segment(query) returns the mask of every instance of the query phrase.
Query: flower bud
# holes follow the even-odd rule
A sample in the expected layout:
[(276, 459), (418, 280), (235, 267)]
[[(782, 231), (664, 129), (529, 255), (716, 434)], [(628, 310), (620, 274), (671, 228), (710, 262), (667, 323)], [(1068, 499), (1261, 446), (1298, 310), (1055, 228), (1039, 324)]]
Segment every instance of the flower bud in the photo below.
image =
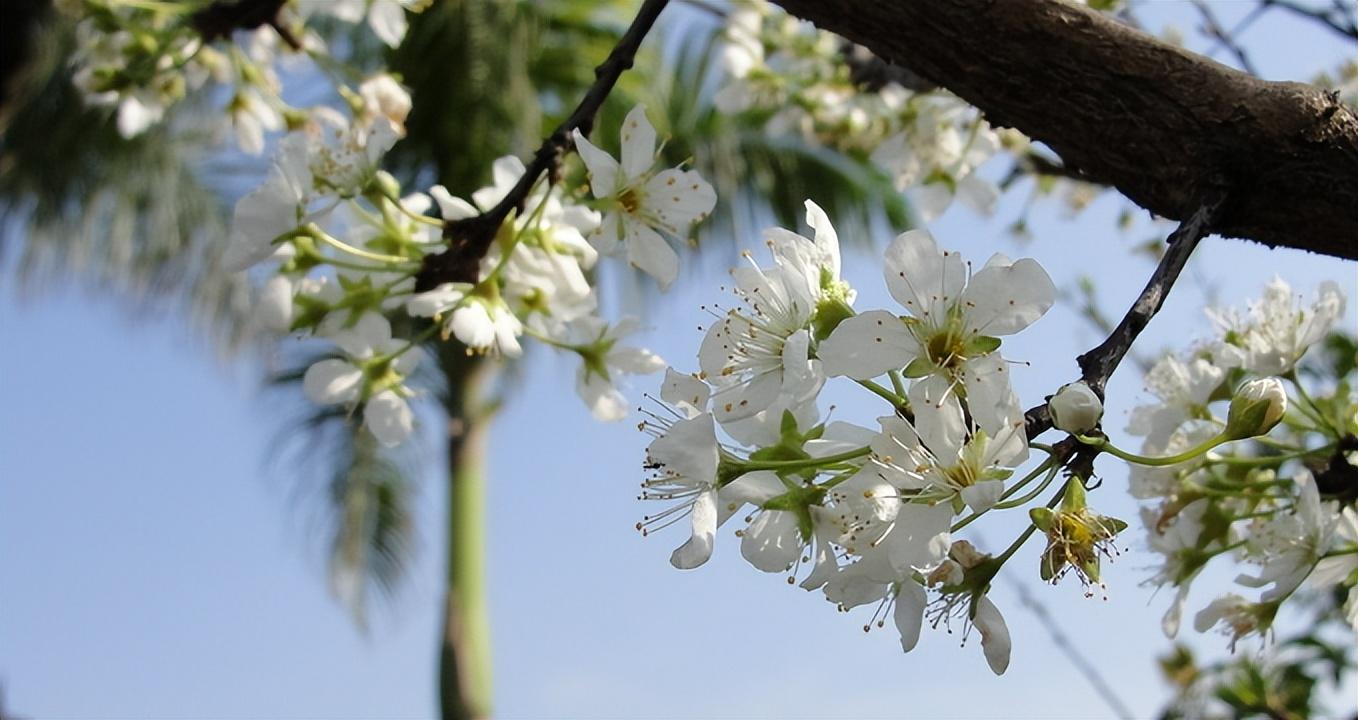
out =
[(1100, 398), (1083, 380), (1065, 385), (1047, 403), (1054, 427), (1069, 433), (1082, 434), (1095, 428), (1101, 419), (1103, 408)]
[(1231, 401), (1228, 413), (1227, 426), (1222, 434), (1231, 439), (1241, 439), (1263, 435), (1273, 428), (1283, 417), (1287, 408), (1287, 397), (1282, 381), (1275, 377), (1268, 377), (1249, 381), (1239, 387)]

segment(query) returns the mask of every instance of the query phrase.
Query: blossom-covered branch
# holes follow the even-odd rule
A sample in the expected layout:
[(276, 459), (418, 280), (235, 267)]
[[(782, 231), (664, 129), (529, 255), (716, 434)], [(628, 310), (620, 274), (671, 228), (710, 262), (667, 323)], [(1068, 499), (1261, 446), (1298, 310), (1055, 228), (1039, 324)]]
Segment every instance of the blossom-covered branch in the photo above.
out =
[(515, 185), (494, 207), (474, 217), (446, 222), (444, 236), (450, 243), (449, 250), (426, 256), (422, 269), (416, 277), (416, 290), (427, 290), (448, 282), (475, 282), (480, 262), (490, 247), (498, 230), (512, 211), (522, 211), (525, 202), (540, 178), (546, 173), (553, 183), (563, 155), (571, 146), (573, 130), (589, 133), (595, 117), (622, 73), (631, 67), (640, 46), (669, 0), (646, 0), (631, 24), (607, 58), (595, 70), (596, 80), (571, 114), (540, 146), (526, 170)]

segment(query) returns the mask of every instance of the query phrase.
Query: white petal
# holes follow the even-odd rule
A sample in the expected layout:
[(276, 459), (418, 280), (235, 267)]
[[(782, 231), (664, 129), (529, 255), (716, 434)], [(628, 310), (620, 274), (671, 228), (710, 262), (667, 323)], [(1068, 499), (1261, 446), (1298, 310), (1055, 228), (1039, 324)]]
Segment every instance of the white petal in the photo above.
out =
[(923, 587), (911, 580), (906, 580), (901, 583), (896, 599), (896, 605), (893, 616), (904, 652), (909, 652), (918, 644), (926, 602), (926, 593)]
[(386, 390), (371, 396), (364, 409), (364, 421), (369, 430), (382, 445), (389, 448), (398, 446), (409, 437), (413, 429), (413, 414), (406, 400), (391, 390)]
[(681, 373), (669, 367), (661, 391), (661, 399), (665, 402), (684, 410), (690, 417), (706, 411), (707, 406), (711, 391), (707, 384), (688, 374)]
[(291, 328), (293, 309), (293, 283), (289, 277), (279, 275), (271, 278), (261, 290), (254, 316), (263, 327), (275, 333), (287, 333)]
[(975, 512), (983, 512), (994, 506), (999, 500), (1004, 491), (1004, 483), (999, 480), (990, 480), (980, 482), (965, 488), (959, 493), (968, 507)]
[(621, 169), (629, 182), (640, 178), (652, 165), (655, 158), (656, 132), (646, 115), (644, 105), (639, 104), (630, 111), (624, 120), (621, 133)]
[(588, 236), (589, 243), (599, 254), (610, 254), (614, 252), (621, 240), (622, 213), (614, 212), (603, 217), (598, 226), (591, 231)]
[(407, 23), (403, 7), (398, 3), (391, 0), (377, 0), (370, 8), (368, 16), (368, 24), (377, 36), (387, 45), (394, 48), (400, 45), (407, 31)]
[(777, 400), (782, 388), (781, 372), (765, 372), (755, 376), (745, 383), (737, 383), (718, 387), (713, 396), (713, 411), (718, 421), (724, 424), (749, 418), (767, 408)]
[(415, 295), (406, 304), (406, 310), (410, 315), (418, 317), (432, 317), (451, 308), (459, 302), (465, 295), (470, 286), (463, 283), (445, 283), (432, 290)]
[(955, 464), (966, 441), (968, 433), (964, 414), (956, 393), (948, 379), (937, 374), (914, 382), (907, 393), (915, 414), (914, 427), (925, 446), (945, 465)]
[(451, 330), (457, 339), (472, 349), (487, 349), (496, 341), (496, 330), (483, 303), (472, 301), (453, 311), (450, 320)]
[(982, 647), (989, 666), (996, 675), (1001, 675), (1006, 671), (1009, 664), (1011, 651), (1011, 639), (1004, 618), (988, 597), (984, 596), (978, 601), (976, 615), (973, 619), (973, 623), (982, 636)]
[(592, 144), (577, 128), (573, 134), (576, 149), (586, 168), (591, 189), (595, 198), (603, 198), (612, 196), (620, 190), (618, 180), (619, 163), (610, 155)]
[(602, 422), (613, 422), (621, 420), (627, 416), (628, 408), (627, 400), (608, 379), (600, 376), (596, 373), (585, 371), (583, 367), (577, 378), (577, 392), (589, 408), (593, 417)]
[(992, 437), (997, 436), (1002, 430), (1023, 419), (1023, 410), (1012, 388), (1008, 364), (996, 351), (967, 361), (962, 371), (962, 379), (966, 394), (968, 408), (972, 411), (973, 420)]
[(711, 483), (715, 481), (718, 464), (718, 453), (712, 416), (704, 414), (694, 418), (679, 421), (673, 424), (668, 431), (649, 445), (646, 451), (649, 457), (665, 465), (667, 469), (697, 484)]
[(717, 525), (716, 490), (710, 490), (700, 494), (694, 501), (690, 514), (692, 531), (691, 538), (673, 552), (670, 559), (671, 564), (678, 569), (693, 569), (705, 563), (711, 557)]
[(646, 212), (660, 220), (659, 228), (675, 235), (686, 235), (691, 225), (707, 216), (715, 206), (716, 198), (714, 189), (695, 171), (686, 171), (675, 168), (659, 172), (645, 184), (643, 207)]
[(722, 488), (721, 495), (722, 499), (731, 502), (742, 504), (753, 504), (759, 506), (780, 495), (784, 494), (788, 489), (773, 471), (764, 470), (745, 473)]
[(325, 405), (349, 402), (357, 398), (363, 379), (362, 371), (348, 362), (338, 359), (327, 359), (316, 363), (309, 367), (303, 378), (303, 391), (309, 399), (318, 404)]
[(465, 200), (454, 196), (442, 185), (435, 185), (430, 190), (430, 194), (438, 205), (441, 217), (445, 220), (457, 220), (469, 218), (479, 214), (476, 208)]
[(838, 279), (840, 272), (840, 261), (839, 242), (837, 234), (824, 210), (810, 200), (805, 200), (806, 222), (814, 229), (814, 242), (823, 259), (827, 262), (833, 276)]
[(606, 361), (608, 365), (626, 373), (635, 374), (648, 374), (660, 371), (666, 367), (665, 361), (659, 356), (647, 349), (627, 346), (616, 346), (608, 353)]
[(765, 510), (760, 512), (744, 533), (741, 544), (741, 555), (756, 568), (762, 571), (773, 573), (786, 571), (797, 559), (802, 551), (797, 519), (794, 513), (785, 511)]
[(920, 352), (919, 345), (899, 318), (887, 311), (873, 310), (843, 320), (819, 346), (817, 353), (827, 376), (846, 376), (858, 380), (867, 380), (880, 376), (893, 369), (899, 369), (910, 363)]
[(944, 318), (931, 316), (941, 315), (949, 303), (959, 298), (965, 284), (966, 268), (960, 255), (953, 251), (941, 251), (930, 233), (925, 230), (912, 230), (898, 236), (887, 249), (884, 259), (884, 278), (892, 297), (918, 317), (941, 323)]
[(912, 208), (924, 223), (930, 223), (942, 215), (951, 205), (954, 195), (952, 190), (945, 182), (935, 182), (912, 187), (907, 194)]
[(654, 278), (662, 289), (667, 289), (677, 276), (678, 270), (678, 255), (655, 230), (639, 222), (623, 220), (628, 258), (631, 264)]
[(1002, 256), (997, 255), (981, 270), (974, 275), (964, 294), (969, 308), (966, 313), (968, 331), (990, 336), (1009, 335), (1028, 327), (1050, 309), (1055, 299), (1055, 288), (1048, 274), (1035, 260), (1025, 258), (1011, 264)]
[(891, 568), (899, 577), (913, 570), (926, 569), (935, 566), (947, 556), (950, 543), (950, 526), (953, 514), (950, 506), (946, 503), (930, 506), (907, 502), (897, 513), (894, 526), (883, 542)]

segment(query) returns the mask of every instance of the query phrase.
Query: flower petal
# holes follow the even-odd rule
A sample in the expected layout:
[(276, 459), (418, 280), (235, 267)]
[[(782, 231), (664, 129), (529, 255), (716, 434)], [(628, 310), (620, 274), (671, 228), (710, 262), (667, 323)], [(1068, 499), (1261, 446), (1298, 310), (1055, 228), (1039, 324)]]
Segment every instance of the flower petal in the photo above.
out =
[(919, 344), (899, 318), (887, 311), (873, 310), (843, 320), (819, 346), (818, 355), (822, 362), (825, 374), (829, 376), (847, 376), (856, 380), (868, 380), (908, 365), (920, 352)]
[(923, 587), (912, 580), (906, 580), (901, 583), (896, 599), (896, 605), (893, 617), (899, 633), (903, 652), (909, 652), (916, 646), (920, 636), (926, 601), (926, 593)]
[(592, 144), (577, 128), (573, 133), (576, 150), (585, 166), (593, 195), (597, 198), (610, 197), (619, 191), (618, 176), (619, 164), (611, 155)]
[(716, 490), (708, 490), (695, 497), (690, 513), (692, 532), (691, 538), (673, 552), (670, 559), (671, 564), (678, 569), (693, 569), (703, 564), (710, 558), (713, 548), (717, 525), (716, 498)]
[(973, 623), (982, 636), (981, 644), (989, 666), (996, 675), (1001, 675), (1006, 671), (1009, 664), (1011, 652), (1011, 639), (1004, 618), (986, 595), (977, 602), (976, 612)]
[(1026, 258), (1011, 263), (1005, 256), (997, 254), (973, 277), (965, 292), (968, 332), (991, 336), (1010, 335), (1028, 327), (1050, 309), (1055, 299), (1055, 288), (1047, 272), (1034, 259)]
[(948, 304), (959, 297), (966, 283), (966, 268), (960, 255), (952, 251), (941, 251), (930, 233), (925, 230), (912, 230), (898, 236), (887, 249), (884, 258), (884, 277), (891, 296), (917, 317), (935, 322), (942, 322)]
[(413, 414), (406, 400), (391, 390), (385, 390), (371, 397), (364, 408), (364, 420), (367, 427), (381, 445), (389, 448), (399, 446), (409, 437), (413, 430)]
[(776, 573), (785, 571), (795, 562), (802, 551), (797, 519), (794, 513), (776, 510), (763, 510), (757, 514), (756, 518), (744, 532), (741, 543), (741, 554), (754, 567), (764, 572)]
[(628, 114), (623, 121), (621, 136), (621, 167), (628, 182), (638, 179), (653, 165), (655, 158), (656, 132), (646, 115), (644, 105), (637, 104)]
[(327, 359), (317, 362), (308, 368), (303, 379), (303, 389), (307, 397), (317, 404), (326, 405), (350, 402), (357, 398), (363, 379), (362, 371), (348, 362), (338, 359)]
[(677, 276), (678, 270), (678, 255), (664, 239), (653, 229), (639, 222), (623, 220), (626, 244), (629, 263), (656, 279), (662, 290), (667, 289)]

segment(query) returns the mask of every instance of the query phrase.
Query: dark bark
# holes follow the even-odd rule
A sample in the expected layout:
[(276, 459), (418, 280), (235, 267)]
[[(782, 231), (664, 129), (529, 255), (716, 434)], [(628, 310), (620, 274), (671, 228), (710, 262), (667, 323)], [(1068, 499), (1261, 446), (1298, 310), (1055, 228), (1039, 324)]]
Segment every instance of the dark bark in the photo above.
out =
[(1213, 233), (1358, 260), (1358, 114), (1321, 89), (1300, 83), (1265, 81), (1165, 43), (1102, 14), (1074, 4), (1044, 0), (776, 0), (789, 12), (865, 46), (887, 61), (902, 65), (980, 108), (992, 124), (1016, 128), (1053, 149), (1069, 169), (1117, 189), (1146, 210), (1177, 221), (1190, 218), (1207, 184), (1221, 178), (1229, 200), (1210, 228)]

